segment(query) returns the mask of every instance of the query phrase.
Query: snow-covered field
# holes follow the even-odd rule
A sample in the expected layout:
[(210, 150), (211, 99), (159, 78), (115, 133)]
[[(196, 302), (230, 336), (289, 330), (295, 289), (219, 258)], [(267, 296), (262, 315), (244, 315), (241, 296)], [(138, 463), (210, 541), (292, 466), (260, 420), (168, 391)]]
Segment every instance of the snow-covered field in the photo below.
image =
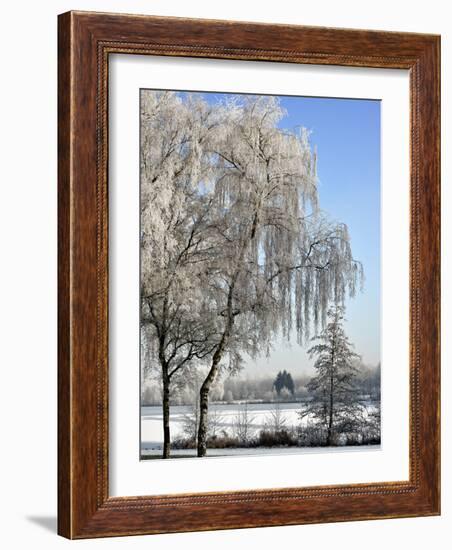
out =
[[(276, 405), (270, 403), (248, 404), (226, 404), (212, 403), (209, 408), (209, 416), (214, 419), (217, 434), (233, 435), (239, 416), (247, 414), (250, 434), (257, 433), (268, 425), (274, 425), (275, 419), (286, 428), (300, 425), (300, 420), (297, 413), (301, 411), (302, 403), (281, 403)], [(162, 414), (162, 406), (143, 406), (141, 410), (141, 452), (143, 456), (150, 455), (158, 455), (162, 448), (163, 437)], [(170, 413), (170, 425), (171, 437), (173, 441), (184, 436), (184, 427), (193, 409), (187, 406), (172, 406)], [(289, 452), (289, 453), (300, 452), (300, 448), (292, 448), (279, 449), (272, 448), (266, 449), (260, 448), (232, 449), (209, 449), (207, 453), (211, 456), (219, 455), (254, 454)], [(195, 450), (175, 450), (171, 452), (173, 456), (186, 456), (195, 455)], [(307, 422), (306, 417), (303, 422)]]

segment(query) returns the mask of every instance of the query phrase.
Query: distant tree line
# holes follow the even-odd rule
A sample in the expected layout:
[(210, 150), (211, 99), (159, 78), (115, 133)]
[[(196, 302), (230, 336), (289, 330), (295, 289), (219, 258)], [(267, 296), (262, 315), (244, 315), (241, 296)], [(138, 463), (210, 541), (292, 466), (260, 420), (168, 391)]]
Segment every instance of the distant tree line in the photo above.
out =
[[(285, 401), (302, 401), (308, 398), (307, 385), (311, 377), (306, 374), (296, 376), (289, 373), (293, 386), (293, 393), (285, 386), (281, 388), (279, 397), (275, 387), (276, 378), (272, 376), (264, 376), (253, 378), (246, 378), (239, 376), (231, 376), (216, 384), (212, 390), (212, 401), (219, 402), (271, 402), (280, 400)], [(357, 366), (356, 385), (359, 395), (368, 400), (376, 401), (380, 400), (380, 363), (376, 366), (368, 366), (358, 361)], [(191, 405), (197, 400), (197, 383), (185, 380), (173, 388), (170, 399), (172, 405)], [(162, 395), (161, 384), (157, 378), (147, 381), (142, 385), (141, 402), (143, 406), (162, 405)]]

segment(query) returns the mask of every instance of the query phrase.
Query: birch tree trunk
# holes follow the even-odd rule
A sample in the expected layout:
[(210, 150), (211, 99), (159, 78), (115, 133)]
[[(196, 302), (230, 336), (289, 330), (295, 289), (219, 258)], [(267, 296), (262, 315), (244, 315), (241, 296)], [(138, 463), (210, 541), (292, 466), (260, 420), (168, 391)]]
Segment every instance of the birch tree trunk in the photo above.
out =
[(170, 404), (170, 383), (168, 375), (164, 375), (163, 380), (163, 397), (162, 401), (163, 415), (163, 432), (164, 436), (163, 447), (163, 454), (162, 458), (170, 458)]
[(197, 438), (197, 453), (198, 457), (202, 457), (206, 456), (207, 446), (208, 418), (208, 403), (210, 390), (218, 372), (219, 366), (222, 356), (222, 351), (218, 350), (213, 358), (211, 367), (208, 374), (201, 387), (200, 392), (199, 417), (199, 424)]
[(237, 260), (237, 266), (230, 282), (227, 300), (225, 329), (216, 350), (213, 355), (210, 370), (200, 389), (200, 416), (198, 434), (198, 457), (202, 457), (206, 456), (207, 446), (208, 407), (209, 392), (218, 372), (224, 352), (228, 345), (231, 332), (233, 328), (235, 315), (233, 305), (233, 301), (235, 288), (240, 275), (243, 268), (243, 264), (247, 250), (255, 238), (258, 224), (259, 214), (259, 209), (257, 208), (253, 215), (250, 232), (248, 236), (243, 240)]
[(232, 300), (234, 285), (238, 275), (238, 270), (229, 291), (227, 305), (227, 318), (225, 330), (217, 348), (213, 355), (210, 369), (200, 389), (199, 418), (199, 424), (197, 438), (197, 453), (198, 457), (202, 457), (206, 456), (207, 446), (208, 415), (209, 395), (212, 385), (217, 375), (224, 352), (227, 346), (234, 321), (234, 317), (232, 309)]

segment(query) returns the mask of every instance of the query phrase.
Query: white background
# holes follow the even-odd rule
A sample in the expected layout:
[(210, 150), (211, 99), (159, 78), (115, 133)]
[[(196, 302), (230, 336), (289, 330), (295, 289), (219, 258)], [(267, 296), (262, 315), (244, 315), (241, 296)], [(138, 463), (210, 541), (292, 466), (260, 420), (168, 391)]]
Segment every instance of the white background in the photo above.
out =
[[(321, 0), (307, 3), (290, 0), (247, 2), (232, 0), (224, 2), (160, 0), (148, 1), (75, 1), (9, 2), (2, 6), (2, 80), (0, 88), (1, 183), (0, 218), (1, 259), (0, 282), (0, 362), (2, 377), (0, 388), (0, 462), (1, 542), (5, 548), (59, 548), (77, 545), (86, 548), (172, 548), (177, 546), (187, 548), (273, 548), (285, 545), (326, 548), (369, 549), (395, 548), (402, 544), (409, 549), (449, 548), (452, 531), (451, 412), (452, 373), (448, 367), (452, 359), (451, 334), (451, 286), (445, 284), (443, 290), (443, 511), (442, 517), (201, 533), (74, 542), (65, 541), (55, 535), (56, 497), (56, 118), (56, 14), (71, 9), (82, 9), (303, 24), (442, 33), (443, 130), (442, 145), (443, 157), (442, 182), (449, 182), (451, 175), (451, 134), (450, 84), (452, 75), (452, 18), (447, 12), (448, 2), (439, 0), (402, 2), (383, 0), (377, 3), (344, 0), (340, 2)], [(448, 281), (452, 275), (452, 189), (443, 184), (443, 280)]]
[[(409, 80), (407, 71), (313, 66), (222, 60), (208, 60), (116, 55), (110, 61), (110, 157), (109, 172), (110, 230), (110, 411), (115, 412), (110, 417), (110, 492), (113, 496), (203, 492), (388, 481), (408, 480), (408, 414), (409, 288)], [(343, 449), (317, 453), (250, 457), (217, 457), (207, 460), (139, 461), (137, 451), (139, 436), (139, 392), (137, 386), (139, 374), (139, 164), (136, 157), (139, 147), (139, 123), (138, 104), (139, 88), (152, 87), (166, 89), (212, 90), (278, 94), (370, 98), (381, 99), (382, 209), (384, 219), (381, 242), (382, 246), (382, 445), (380, 450)], [(393, 189), (398, 189), (395, 201)]]

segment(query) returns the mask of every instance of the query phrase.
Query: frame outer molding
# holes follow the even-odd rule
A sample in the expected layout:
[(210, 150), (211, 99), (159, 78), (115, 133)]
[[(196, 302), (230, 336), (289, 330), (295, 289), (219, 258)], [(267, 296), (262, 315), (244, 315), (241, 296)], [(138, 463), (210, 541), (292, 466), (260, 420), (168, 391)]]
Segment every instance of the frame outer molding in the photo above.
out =
[[(58, 533), (68, 538), (79, 538), (354, 520), (435, 515), (440, 513), (439, 333), (440, 323), (440, 249), (439, 220), (440, 198), (440, 107), (440, 37), (431, 35), (353, 30), (82, 12), (68, 12), (59, 16), (58, 27), (58, 463)], [(162, 496), (109, 498), (108, 493), (108, 66), (109, 53), (130, 53), (150, 55), (171, 55), (409, 69), (411, 105), (410, 346), (410, 480), (406, 482)]]

